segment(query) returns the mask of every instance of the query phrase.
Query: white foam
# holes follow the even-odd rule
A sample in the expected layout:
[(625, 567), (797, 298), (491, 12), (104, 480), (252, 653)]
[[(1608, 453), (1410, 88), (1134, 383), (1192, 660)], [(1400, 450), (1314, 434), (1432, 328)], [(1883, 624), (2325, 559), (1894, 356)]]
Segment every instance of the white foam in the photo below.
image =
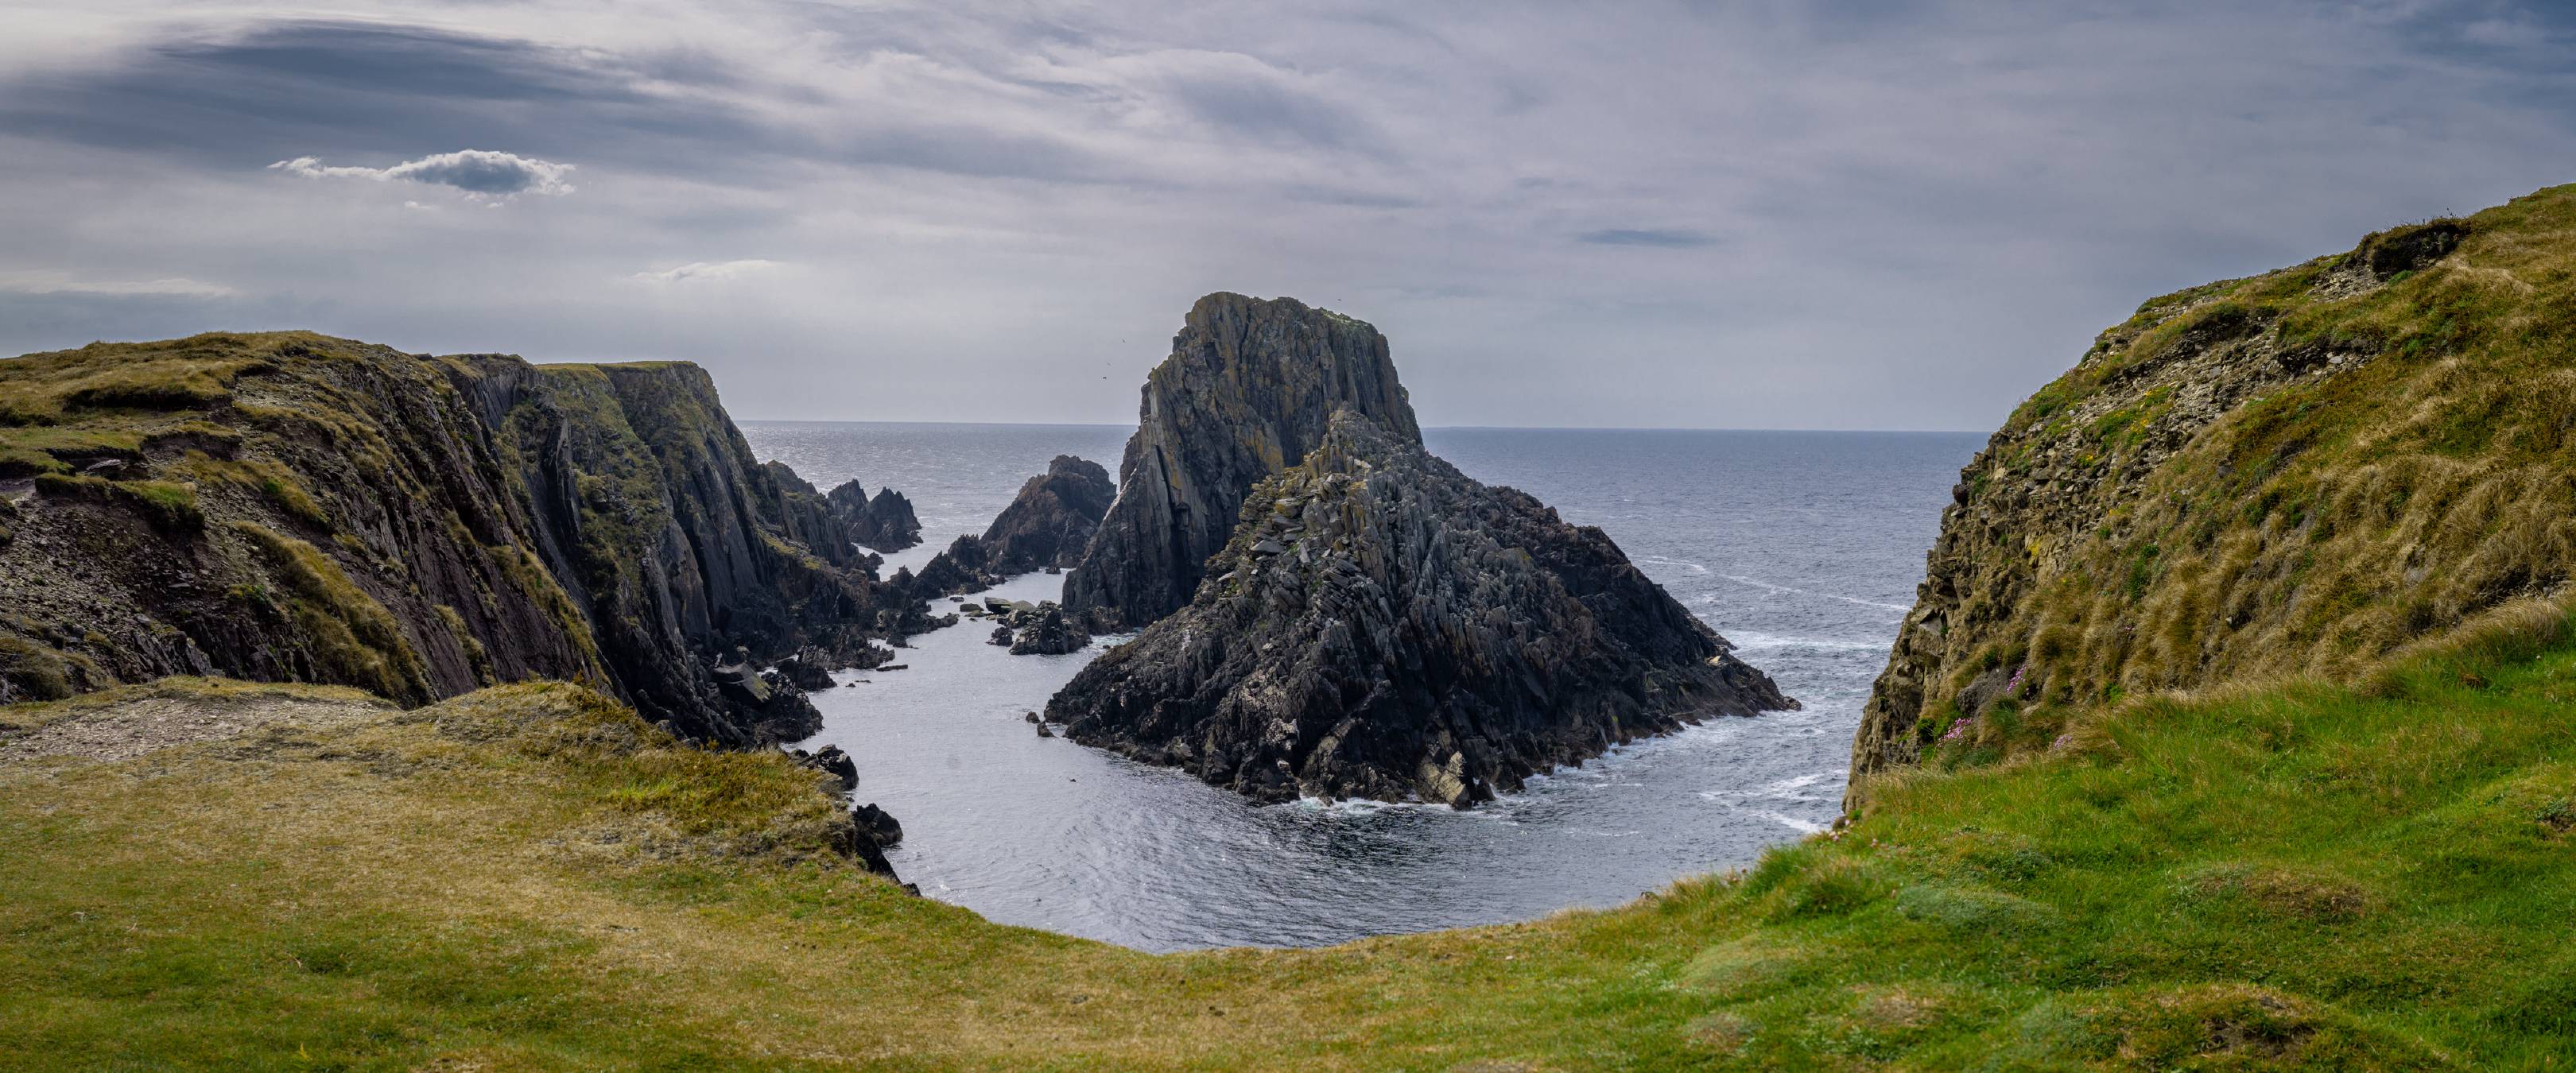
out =
[(1808, 834), (1821, 833), (1829, 829), (1825, 826), (1775, 812), (1763, 811), (1755, 811), (1753, 814), (1779, 823), (1792, 829)]
[[(1727, 639), (1735, 644), (1738, 652), (1761, 652), (1800, 648), (1840, 651), (1888, 651), (1890, 642), (1870, 640), (1852, 640), (1779, 635), (1750, 630), (1734, 629), (1726, 632)], [(1714, 597), (1702, 597), (1700, 602), (1715, 603)]]
[(1810, 596), (1864, 606), (1902, 612), (1911, 611), (1910, 605), (1898, 605), (1832, 593), (1825, 593), (1769, 582), (1743, 575), (1721, 574), (1722, 578), (1742, 584), (1775, 592)]

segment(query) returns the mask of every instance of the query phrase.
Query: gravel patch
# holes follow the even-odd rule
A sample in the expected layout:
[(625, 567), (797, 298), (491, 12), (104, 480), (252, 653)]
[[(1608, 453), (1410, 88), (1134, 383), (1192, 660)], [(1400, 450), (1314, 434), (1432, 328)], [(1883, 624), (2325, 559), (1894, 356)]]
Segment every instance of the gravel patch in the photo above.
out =
[(281, 724), (317, 726), (345, 723), (384, 714), (385, 707), (363, 703), (267, 698), (251, 701), (218, 701), (157, 697), (140, 699), (68, 718), (0, 742), (0, 763), (55, 757), (73, 757), (101, 761), (125, 760), (171, 746), (226, 739), (266, 726)]

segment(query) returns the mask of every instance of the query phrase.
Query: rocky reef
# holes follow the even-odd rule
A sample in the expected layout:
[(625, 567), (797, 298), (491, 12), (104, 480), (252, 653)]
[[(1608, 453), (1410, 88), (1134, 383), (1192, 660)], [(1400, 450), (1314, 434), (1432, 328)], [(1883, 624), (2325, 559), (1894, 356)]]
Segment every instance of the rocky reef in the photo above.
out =
[(1730, 646), (1635, 569), (1600, 529), (1568, 525), (1526, 493), (1479, 484), (1359, 411), (1342, 409), (1304, 461), (1257, 485), (1190, 604), (1093, 662), (1049, 702), (1048, 713), (1074, 740), (1187, 771), (1264, 801), (1307, 795), (1468, 804), (1519, 788), (1526, 776), (1600, 754), (1611, 745), (1712, 717), (1794, 706), (1764, 674), (1729, 655)]
[(742, 672), (720, 681), (718, 668), (797, 654), (829, 663), (866, 658), (871, 633), (919, 625), (921, 607), (852, 567), (864, 558), (809, 485), (755, 461), (703, 371), (686, 363), (538, 366), (504, 355), (432, 357), (307, 333), (209, 334), (162, 343), (102, 345), (0, 361), (0, 585), (0, 701), (54, 697), (173, 674), (346, 684), (414, 705), (498, 682), (551, 678), (591, 683), (692, 739), (734, 744), (805, 735), (817, 721), (799, 692)]
[(1852, 804), (1867, 799), (1867, 776), (1939, 753), (1953, 763), (2050, 749), (2074, 712), (2164, 690), (2294, 676), (2339, 679), (2519, 598), (2557, 592), (2576, 574), (2575, 382), (2560, 325), (2576, 297), (2561, 235), (2576, 206), (2576, 189), (2557, 187), (2463, 219), (2434, 220), (2370, 235), (2352, 250), (2250, 278), (2211, 283), (2154, 299), (2103, 333), (2073, 369), (2026, 400), (1961, 474), (1919, 592), (1870, 699), (1854, 748)]
[(1052, 460), (1046, 472), (1025, 482), (1012, 501), (981, 536), (995, 572), (1006, 576), (1074, 566), (1119, 492), (1103, 466), (1074, 456), (1060, 455)]
[(1260, 480), (1298, 463), (1323, 439), (1334, 411), (1350, 407), (1398, 439), (1419, 444), (1420, 432), (1381, 335), (1366, 323), (1289, 299), (1262, 300), (1218, 292), (1197, 301), (1174, 340), (1172, 353), (1150, 373), (1142, 392), (1139, 428), (1124, 449), (1116, 501), (1066, 579), (1067, 613), (1100, 632), (1145, 625), (1190, 602), (1208, 557), (1228, 543), (1246, 493)]

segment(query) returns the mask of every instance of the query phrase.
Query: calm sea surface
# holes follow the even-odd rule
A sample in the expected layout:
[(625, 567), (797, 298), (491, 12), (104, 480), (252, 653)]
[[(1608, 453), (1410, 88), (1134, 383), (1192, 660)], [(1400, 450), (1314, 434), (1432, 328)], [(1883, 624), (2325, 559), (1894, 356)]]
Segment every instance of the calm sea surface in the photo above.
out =
[[(1805, 704), (1804, 710), (1709, 723), (1532, 781), (1530, 791), (1471, 811), (1371, 803), (1255, 805), (1190, 778), (1037, 735), (1023, 719), (1095, 653), (1010, 657), (970, 624), (915, 638), (904, 670), (840, 675), (847, 686), (814, 695), (827, 726), (809, 745), (837, 742), (859, 762), (859, 800), (879, 802), (902, 821), (908, 838), (888, 856), (927, 895), (969, 907), (998, 922), (1045, 928), (1156, 951), (1220, 945), (1315, 945), (1369, 935), (1528, 919), (1571, 906), (1613, 906), (1682, 877), (1748, 865), (1765, 847), (1819, 830), (1836, 816), (1859, 712), (1920, 576), (1950, 485), (1983, 438), (1972, 434), (1430, 429), (1428, 446), (1475, 478), (1528, 490), (1575, 523), (1600, 525), (1648, 573)], [(956, 533), (979, 531), (1054, 454), (1074, 453), (1115, 470), (1127, 427), (745, 422), (742, 430), (762, 457), (782, 460), (824, 489), (853, 477), (911, 497), (929, 540), (889, 562), (917, 566)], [(1062, 578), (1031, 574), (998, 591), (1015, 599), (1054, 598)]]

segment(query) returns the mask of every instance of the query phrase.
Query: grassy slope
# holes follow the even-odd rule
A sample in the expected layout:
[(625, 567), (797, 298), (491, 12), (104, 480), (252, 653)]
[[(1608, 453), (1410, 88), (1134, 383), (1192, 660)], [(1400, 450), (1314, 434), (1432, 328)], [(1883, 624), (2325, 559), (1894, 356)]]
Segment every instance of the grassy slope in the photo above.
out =
[[(2576, 186), (2559, 186), (2472, 215), (2377, 233), (2350, 253), (2156, 298), (2104, 335), (2077, 366), (2023, 403), (1966, 475), (1967, 499), (1952, 521), (1998, 523), (1942, 545), (1958, 595), (1943, 632), (1912, 631), (1900, 647), (1932, 653), (1921, 716), (1899, 713), (1929, 754), (1969, 754), (1971, 762), (2047, 745), (2075, 713), (2125, 694), (2292, 674), (2341, 676), (2516, 598), (2555, 591), (2576, 575), (2576, 279)], [(2455, 252), (2373, 287), (2363, 266), (2379, 252), (2444, 227), (2466, 230)], [(2287, 367), (2320, 369), (2266, 385), (2213, 419), (2193, 416), (2210, 381)], [(1987, 671), (2016, 675), (1999, 713), (1959, 726), (1959, 693)], [(1965, 744), (1931, 745), (1950, 729), (1964, 729)]]
[[(2353, 689), (2300, 684), (2215, 698), (2133, 702), (2048, 755), (1980, 771), (1915, 774), (1885, 786), (1850, 832), (1775, 853), (1747, 876), (1685, 883), (1622, 910), (1307, 951), (1226, 951), (1157, 957), (982, 921), (962, 910), (908, 897), (819, 851), (824, 800), (774, 758), (676, 749), (612, 706), (570, 686), (515, 686), (344, 725), (269, 729), (114, 764), (0, 759), (0, 1064), (27, 1066), (161, 1063), (380, 1068), (679, 1066), (1522, 1068), (1899, 1065), (2008, 1068), (2230, 1066), (2565, 1068), (2576, 1025), (2576, 966), (2565, 910), (2576, 898), (2576, 634), (2563, 610), (2531, 609)], [(0, 727), (38, 726), (113, 708), (116, 697), (1, 713)]]

